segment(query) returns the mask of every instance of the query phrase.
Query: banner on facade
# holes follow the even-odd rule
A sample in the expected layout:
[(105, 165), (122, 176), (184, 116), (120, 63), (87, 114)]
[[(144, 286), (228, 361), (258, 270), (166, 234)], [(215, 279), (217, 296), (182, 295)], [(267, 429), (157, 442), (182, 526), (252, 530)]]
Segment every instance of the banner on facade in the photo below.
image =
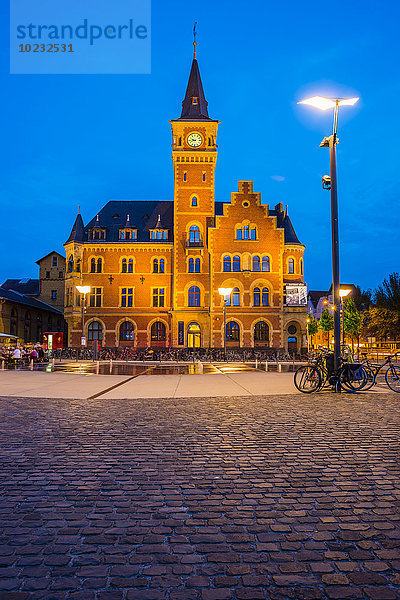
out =
[(178, 324), (178, 345), (184, 345), (184, 323), (183, 321), (179, 321)]
[(286, 284), (286, 306), (307, 306), (307, 284)]

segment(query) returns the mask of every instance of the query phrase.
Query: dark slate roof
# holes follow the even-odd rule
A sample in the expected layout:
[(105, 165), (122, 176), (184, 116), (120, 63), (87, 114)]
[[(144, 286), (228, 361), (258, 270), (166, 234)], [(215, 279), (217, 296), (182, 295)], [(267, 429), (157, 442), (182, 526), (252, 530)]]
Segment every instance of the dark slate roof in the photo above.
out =
[(323, 291), (309, 290), (308, 294), (308, 298), (311, 302), (313, 304), (314, 308), (316, 308), (321, 297), (328, 297), (329, 293), (328, 291)]
[(76, 219), (69, 237), (65, 243), (66, 244), (70, 243), (71, 242), (80, 242), (84, 241), (84, 226), (82, 218), (80, 213), (79, 212), (76, 218)]
[[(105, 205), (98, 214), (100, 223), (102, 228), (106, 229), (106, 238), (105, 242), (114, 242), (119, 241), (119, 229), (125, 228), (127, 215), (128, 213), (130, 216), (131, 227), (138, 230), (137, 242), (150, 242), (149, 230), (155, 228), (157, 224), (159, 214), (164, 228), (169, 230), (169, 236), (168, 241), (173, 241), (173, 201), (143, 201), (121, 200), (112, 200)], [(96, 225), (97, 215), (88, 223), (84, 229), (84, 239), (88, 241), (88, 232)]]
[(46, 311), (51, 312), (59, 316), (63, 316), (63, 313), (59, 310), (41, 301), (31, 297), (27, 296), (16, 291), (10, 289), (6, 289), (4, 286), (0, 286), (0, 297), (15, 303), (42, 310)]
[(23, 279), (7, 279), (2, 285), (3, 288), (7, 290), (13, 290), (22, 294), (30, 296), (34, 296), (39, 295), (40, 291), (40, 283), (39, 279), (34, 279), (27, 278)]
[[(207, 108), (208, 104), (205, 98), (198, 63), (196, 58), (193, 58), (193, 60), (186, 91), (185, 97), (182, 103), (182, 110), (180, 120), (189, 120), (194, 121), (201, 120), (212, 121), (209, 117)], [(194, 96), (198, 99), (197, 104), (193, 104), (193, 100)]]

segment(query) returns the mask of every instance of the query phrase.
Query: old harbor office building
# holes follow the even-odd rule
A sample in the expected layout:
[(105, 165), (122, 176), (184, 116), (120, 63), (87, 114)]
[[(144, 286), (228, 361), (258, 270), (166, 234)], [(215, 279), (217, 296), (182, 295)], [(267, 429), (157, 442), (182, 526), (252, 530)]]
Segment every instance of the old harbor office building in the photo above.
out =
[(214, 176), (217, 158), (217, 132), (219, 121), (209, 117), (197, 60), (194, 56), (180, 118), (172, 120), (172, 154), (174, 173), (174, 201), (111, 201), (85, 226), (79, 213), (65, 247), (67, 263), (65, 285), (65, 318), (68, 324), (70, 346), (81, 345), (82, 317), (82, 298), (76, 289), (77, 285), (91, 286), (87, 295), (84, 328), (88, 343), (98, 339), (103, 346), (170, 347), (223, 347), (224, 299), (218, 292), (218, 288), (232, 288), (226, 307), (226, 347), (252, 347), (300, 350), (305, 346), (307, 296), (303, 282), (303, 244), (299, 242), (286, 210), (281, 203), (272, 208), (261, 202), (261, 194), (253, 190), (253, 181), (240, 181), (229, 202), (214, 202)]

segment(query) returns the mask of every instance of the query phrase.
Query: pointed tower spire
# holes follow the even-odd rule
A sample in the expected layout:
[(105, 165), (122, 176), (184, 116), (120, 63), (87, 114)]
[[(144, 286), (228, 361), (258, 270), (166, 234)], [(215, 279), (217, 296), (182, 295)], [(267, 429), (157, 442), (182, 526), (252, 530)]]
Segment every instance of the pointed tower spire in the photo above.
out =
[(71, 242), (83, 242), (84, 240), (84, 224), (81, 216), (80, 211), (79, 211), (74, 223), (74, 224), (69, 237), (65, 244), (67, 244)]
[(163, 229), (163, 227), (161, 221), (161, 217), (159, 213), (158, 217), (157, 222), (155, 226), (155, 228)]
[(99, 214), (97, 214), (96, 219), (96, 221), (93, 227), (94, 228), (101, 228), (100, 222), (99, 219)]
[(130, 216), (128, 213), (127, 216), (126, 222), (124, 227), (126, 228), (130, 228), (132, 227), (130, 221)]
[(196, 22), (193, 29), (193, 33), (194, 39), (193, 44), (194, 50), (191, 70), (184, 100), (182, 103), (182, 111), (180, 120), (205, 120), (210, 121), (207, 108), (208, 104), (206, 100), (203, 88), (198, 64), (196, 54), (196, 48), (197, 44), (196, 37), (197, 33), (196, 30), (197, 22)]

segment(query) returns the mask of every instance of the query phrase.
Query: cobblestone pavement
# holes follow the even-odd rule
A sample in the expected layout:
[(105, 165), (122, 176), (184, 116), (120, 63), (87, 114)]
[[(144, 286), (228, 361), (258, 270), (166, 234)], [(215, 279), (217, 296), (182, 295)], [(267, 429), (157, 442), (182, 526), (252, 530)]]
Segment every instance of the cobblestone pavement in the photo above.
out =
[(388, 600), (400, 598), (400, 530), (399, 499), (400, 397), (394, 394), (353, 396), (324, 394), (316, 396), (295, 396), (168, 400), (79, 400), (1, 399), (0, 540), (0, 600), (98, 600), (353, 599)]

